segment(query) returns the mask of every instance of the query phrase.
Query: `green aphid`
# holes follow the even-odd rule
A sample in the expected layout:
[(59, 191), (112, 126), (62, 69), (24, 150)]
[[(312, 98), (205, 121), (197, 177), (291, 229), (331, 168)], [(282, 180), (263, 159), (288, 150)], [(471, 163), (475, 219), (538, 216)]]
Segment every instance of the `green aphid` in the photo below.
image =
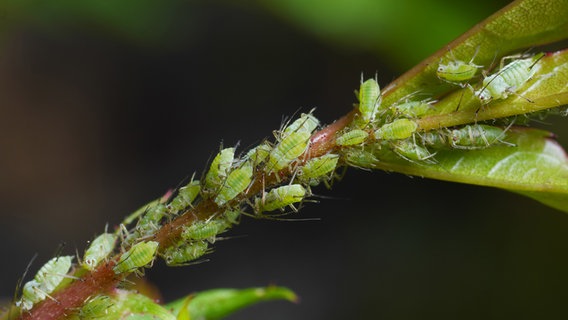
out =
[(379, 140), (396, 140), (409, 138), (416, 131), (418, 127), (417, 123), (411, 120), (407, 119), (399, 119), (384, 125), (380, 128), (375, 131), (374, 134), (375, 138)]
[(191, 226), (184, 227), (181, 236), (182, 239), (187, 242), (194, 240), (207, 240), (210, 242), (214, 242), (216, 235), (226, 230), (230, 226), (229, 222), (218, 219), (213, 219), (208, 221), (198, 221), (190, 225)]
[(241, 211), (239, 210), (227, 210), (223, 213), (223, 217), (227, 223), (231, 224), (231, 225), (240, 223), (239, 222), (239, 219), (241, 215)]
[(88, 270), (92, 270), (100, 264), (104, 260), (108, 257), (113, 250), (116, 242), (117, 236), (116, 234), (107, 233), (103, 233), (93, 240), (91, 244), (86, 251), (84, 255), (83, 260), (82, 266)]
[[(480, 99), (482, 103), (488, 103), (492, 100), (497, 99), (506, 99), (510, 94), (514, 94), (516, 92), (528, 81), (533, 77), (537, 70), (534, 66), (545, 54), (543, 52), (532, 57), (524, 59), (518, 59), (511, 62), (505, 66), (502, 66), (499, 71), (484, 78), (482, 88), (475, 92), (475, 95)], [(509, 59), (516, 56), (502, 58), (502, 62)]]
[(187, 186), (181, 187), (178, 191), (178, 193), (167, 206), (168, 209), (171, 214), (175, 214), (183, 211), (187, 208), (191, 206), (193, 202), (199, 194), (201, 189), (200, 182), (199, 180), (193, 180), (186, 185)]
[(435, 149), (443, 149), (451, 146), (450, 140), (447, 134), (441, 131), (431, 131), (427, 132), (419, 133), (418, 137), (423, 145), (431, 147)]
[(16, 302), (16, 306), (25, 311), (30, 310), (34, 304), (43, 300), (51, 294), (64, 279), (71, 268), (73, 256), (62, 256), (53, 258), (41, 267), (39, 271), (36, 274), (33, 280), (27, 282), (24, 286), (21, 298)]
[(77, 312), (73, 314), (68, 317), (69, 320), (96, 320), (94, 319), (109, 320), (118, 317), (116, 303), (111, 297), (104, 295), (97, 295), (97, 296), (90, 298), (86, 301), (81, 309)]
[(121, 255), (119, 262), (115, 265), (113, 269), (116, 274), (135, 271), (137, 269), (145, 266), (149, 264), (154, 260), (159, 244), (158, 242), (154, 241), (149, 241), (147, 242), (139, 242), (134, 245), (126, 252)]
[(377, 114), (379, 110), (381, 102), (380, 87), (376, 80), (372, 79), (369, 79), (361, 83), (359, 92), (358, 93), (359, 104), (358, 108), (364, 125), (374, 121)]
[(393, 143), (394, 150), (393, 151), (402, 158), (412, 162), (416, 161), (430, 163), (435, 163), (431, 158), (435, 155), (429, 152), (427, 148), (416, 144), (415, 142), (410, 139), (404, 140), (398, 140)]
[(339, 155), (333, 154), (326, 154), (326, 155), (319, 157), (311, 159), (303, 166), (299, 170), (298, 176), (301, 180), (306, 181), (317, 184), (318, 181), (311, 181), (314, 180), (318, 180), (334, 171), (337, 165), (339, 159)]
[(362, 130), (358, 129), (354, 129), (347, 132), (343, 134), (336, 139), (336, 145), (343, 146), (351, 146), (361, 144), (367, 139), (368, 135), (369, 135), (367, 131)]
[(391, 111), (394, 115), (398, 117), (400, 116), (408, 118), (417, 118), (421, 117), (425, 115), (433, 109), (432, 105), (433, 101), (427, 100), (421, 101), (410, 101), (395, 105), (390, 107)]
[(230, 172), (214, 200), (218, 206), (223, 206), (229, 201), (233, 199), (238, 195), (242, 193), (250, 184), (252, 180), (253, 172), (253, 165), (249, 162), (245, 162), (241, 167), (234, 170)]
[(307, 131), (296, 131), (286, 135), (275, 148), (271, 151), (269, 159), (265, 169), (266, 172), (275, 172), (283, 169), (305, 152), (309, 144), (309, 140), (311, 136), (311, 133)]
[(211, 163), (210, 168), (206, 175), (205, 180), (205, 185), (207, 189), (213, 190), (217, 190), (218, 187), (222, 185), (230, 170), (234, 159), (235, 148), (225, 148), (218, 153)]
[(264, 192), (262, 198), (257, 198), (255, 201), (255, 211), (259, 214), (266, 211), (272, 211), (285, 208), (287, 206), (291, 206), (295, 212), (297, 208), (293, 207), (293, 203), (301, 202), (304, 198), (306, 194), (306, 190), (302, 185), (298, 184), (288, 185), (279, 187), (271, 190), (268, 193)]
[(272, 149), (268, 142), (265, 142), (248, 151), (244, 157), (244, 160), (247, 161), (251, 162), (253, 166), (256, 166), (264, 162), (268, 156), (269, 156)]
[(470, 61), (466, 62), (459, 60), (455, 59), (450, 61), (446, 64), (440, 63), (437, 69), (436, 74), (438, 78), (447, 82), (463, 86), (460, 82), (471, 80), (476, 74), (478, 69), (483, 68), (483, 66), (477, 65), (473, 63), (475, 56), (475, 54)]
[(186, 265), (190, 262), (199, 258), (208, 252), (208, 241), (198, 240), (200, 241), (182, 242), (182, 243), (168, 248), (164, 251), (163, 256), (168, 266), (181, 266)]
[(306, 132), (311, 133), (317, 128), (319, 124), (319, 120), (315, 117), (311, 113), (305, 114), (301, 114), (301, 116), (283, 130), (281, 136), (283, 138), (290, 134), (294, 132)]
[(451, 130), (450, 136), (452, 148), (453, 147), (460, 149), (480, 149), (488, 147), (497, 142), (508, 144), (502, 140), (505, 136), (504, 130), (500, 128), (487, 125), (468, 125), (459, 129)]
[(346, 163), (351, 166), (362, 168), (373, 168), (379, 161), (379, 160), (372, 151), (366, 149), (356, 148), (350, 148), (344, 151), (344, 158)]

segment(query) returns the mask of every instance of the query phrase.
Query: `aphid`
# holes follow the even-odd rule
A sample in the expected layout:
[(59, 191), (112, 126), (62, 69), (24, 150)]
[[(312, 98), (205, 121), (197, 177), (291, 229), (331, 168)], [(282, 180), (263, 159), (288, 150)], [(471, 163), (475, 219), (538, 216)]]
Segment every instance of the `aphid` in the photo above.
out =
[[(511, 94), (513, 94), (529, 80), (533, 77), (537, 70), (534, 66), (544, 55), (544, 52), (529, 58), (514, 60), (505, 66), (502, 66), (499, 71), (484, 78), (482, 88), (475, 92), (475, 95), (480, 99), (482, 103), (488, 103), (494, 99), (505, 99)], [(506, 60), (510, 59), (515, 56), (503, 58), (501, 64)]]
[(70, 316), (69, 319), (73, 320), (78, 319), (84, 320), (89, 319), (108, 319), (105, 317), (117, 311), (113, 308), (115, 305), (115, 301), (111, 297), (104, 295), (97, 295), (97, 296), (87, 299), (82, 308), (76, 313)]
[(163, 254), (164, 258), (168, 266), (181, 266), (185, 265), (189, 262), (197, 259), (207, 253), (208, 249), (208, 243), (205, 241), (193, 241), (188, 243), (183, 243), (183, 241), (181, 245), (174, 246), (167, 248)]
[(344, 151), (344, 156), (345, 162), (351, 166), (362, 168), (373, 168), (379, 161), (375, 154), (369, 150), (358, 148), (350, 148)]
[(476, 74), (478, 69), (483, 68), (483, 66), (477, 65), (473, 63), (473, 59), (474, 60), (477, 53), (478, 48), (473, 56), (469, 62), (466, 62), (456, 59), (451, 51), (450, 52), (454, 60), (450, 60), (447, 64), (440, 63), (437, 69), (436, 74), (438, 78), (444, 81), (464, 87), (466, 86), (460, 82), (471, 80)]
[(265, 142), (248, 151), (244, 157), (243, 157), (245, 161), (249, 161), (255, 166), (259, 165), (260, 163), (264, 162), (269, 155), (272, 149), (272, 147), (267, 143), (269, 142)]
[(505, 135), (505, 131), (503, 129), (487, 125), (468, 125), (459, 129), (451, 130), (450, 135), (452, 146), (459, 149), (478, 149), (487, 147), (496, 142), (499, 142), (512, 145), (501, 140)]
[(228, 174), (233, 162), (234, 158), (235, 148), (225, 148), (219, 152), (212, 162), (209, 170), (206, 175), (205, 180), (205, 185), (208, 189), (215, 190), (223, 183)]
[(447, 134), (441, 131), (431, 131), (422, 133), (418, 134), (418, 136), (423, 145), (429, 146), (435, 149), (441, 149), (446, 148), (451, 146), (450, 140)]
[(359, 93), (358, 91), (359, 106), (358, 108), (363, 122), (363, 126), (375, 120), (375, 118), (381, 103), (380, 87), (376, 80), (372, 79), (368, 79), (364, 83), (361, 78), (361, 83)]
[(198, 240), (209, 240), (209, 242), (214, 242), (215, 236), (220, 233), (224, 231), (229, 227), (229, 223), (225, 221), (216, 219), (214, 219), (207, 221), (199, 221), (192, 224), (190, 226), (184, 227), (181, 236), (185, 241)]
[(34, 304), (43, 300), (51, 294), (63, 280), (67, 275), (71, 267), (73, 256), (60, 256), (52, 259), (42, 266), (35, 276), (33, 280), (29, 281), (24, 285), (22, 295), (19, 301), (16, 302), (16, 306), (20, 307), (24, 310), (30, 310)]
[(318, 185), (319, 179), (334, 171), (337, 165), (339, 159), (339, 155), (333, 154), (326, 154), (326, 155), (319, 157), (311, 159), (303, 166), (299, 170), (298, 177), (303, 181), (308, 181), (310, 185)]
[(117, 236), (115, 234), (107, 233), (103, 233), (93, 240), (91, 244), (85, 253), (83, 260), (82, 266), (88, 270), (92, 270), (102, 261), (113, 251)]
[(192, 203), (199, 194), (201, 189), (199, 180), (193, 180), (185, 186), (180, 188), (177, 195), (172, 200), (167, 206), (169, 212), (173, 214), (184, 210), (192, 204)]
[(234, 170), (230, 172), (214, 200), (217, 205), (221, 206), (225, 204), (234, 198), (242, 192), (248, 187), (251, 182), (253, 173), (253, 165), (249, 162), (245, 162), (241, 167)]
[(414, 141), (410, 139), (404, 140), (399, 140), (393, 143), (394, 148), (393, 151), (402, 158), (412, 162), (417, 161), (422, 161), (430, 163), (434, 163), (434, 161), (430, 160), (435, 154), (430, 153), (427, 148), (419, 145)]
[(369, 134), (366, 131), (358, 129), (354, 129), (343, 134), (336, 139), (336, 145), (343, 146), (348, 146), (357, 145), (363, 143), (367, 138)]
[(278, 171), (284, 168), (293, 161), (297, 159), (301, 155), (302, 155), (308, 146), (311, 132), (303, 131), (297, 131), (289, 134), (271, 151), (268, 162), (265, 168), (266, 172)]
[(241, 211), (239, 210), (226, 210), (223, 215), (226, 222), (230, 224), (238, 224), (241, 213)]
[(150, 241), (146, 242), (139, 242), (134, 245), (126, 252), (121, 255), (119, 262), (115, 265), (113, 269), (116, 274), (133, 271), (137, 269), (145, 266), (153, 261), (157, 251), (159, 243), (155, 241)]
[(296, 211), (295, 207), (292, 206), (292, 204), (299, 202), (303, 200), (306, 194), (306, 189), (301, 185), (297, 184), (288, 185), (279, 187), (271, 190), (268, 193), (264, 192), (262, 198), (257, 198), (255, 201), (255, 211), (259, 214), (266, 211), (272, 211), (278, 209), (282, 209), (289, 205)]
[(392, 140), (405, 139), (410, 137), (417, 130), (418, 126), (414, 121), (407, 119), (399, 119), (384, 125), (375, 131), (374, 134), (375, 138), (379, 140)]
[(305, 114), (301, 114), (301, 116), (292, 123), (287, 126), (286, 127), (281, 134), (282, 138), (294, 132), (306, 132), (310, 133), (316, 129), (319, 124), (319, 120), (315, 117), (311, 113)]
[(417, 118), (421, 117), (425, 115), (433, 109), (432, 105), (435, 101), (427, 99), (420, 101), (409, 101), (391, 106), (390, 108), (392, 112), (396, 116), (402, 116), (408, 118)]

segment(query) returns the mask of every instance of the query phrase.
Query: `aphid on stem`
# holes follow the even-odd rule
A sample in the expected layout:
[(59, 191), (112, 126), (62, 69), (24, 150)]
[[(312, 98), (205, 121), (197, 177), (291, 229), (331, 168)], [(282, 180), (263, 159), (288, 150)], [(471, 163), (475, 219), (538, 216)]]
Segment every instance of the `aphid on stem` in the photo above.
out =
[(120, 258), (119, 262), (114, 266), (113, 271), (117, 274), (134, 271), (149, 264), (153, 262), (159, 245), (159, 243), (155, 241), (149, 241), (145, 242), (140, 242), (133, 245), (128, 251), (123, 253)]
[(437, 77), (441, 80), (465, 88), (468, 84), (462, 82), (468, 81), (475, 77), (478, 69), (483, 68), (483, 66), (475, 64), (473, 62), (479, 50), (478, 46), (476, 50), (469, 62), (465, 62), (456, 58), (451, 50), (449, 51), (452, 58), (447, 64), (443, 64), (440, 60), (436, 73)]

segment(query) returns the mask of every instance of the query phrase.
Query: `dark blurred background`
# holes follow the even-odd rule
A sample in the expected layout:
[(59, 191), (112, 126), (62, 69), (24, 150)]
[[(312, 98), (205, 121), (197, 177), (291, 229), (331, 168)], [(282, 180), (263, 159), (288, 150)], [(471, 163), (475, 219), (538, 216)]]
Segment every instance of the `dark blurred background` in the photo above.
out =
[[(231, 1), (71, 0), (54, 1), (3, 0), (0, 5), (0, 246), (4, 257), (0, 282), (0, 296), (11, 299), (17, 281), (34, 253), (40, 255), (30, 270), (33, 274), (65, 241), (64, 253), (83, 252), (87, 241), (146, 202), (160, 196), (195, 171), (200, 174), (221, 144), (248, 147), (268, 136), (281, 125), (282, 117), (317, 107), (315, 114), (326, 124), (351, 110), (362, 71), (370, 78), (376, 71), (383, 86), (502, 6), (508, 1), (365, 1)], [(167, 268), (160, 262), (146, 274), (168, 301), (192, 292), (211, 288), (258, 286), (276, 284), (290, 287), (302, 298), (299, 305), (277, 302), (259, 305), (236, 314), (232, 319), (554, 319), (565, 315), (566, 289), (568, 285), (568, 216), (529, 199), (500, 190), (409, 177), (398, 174), (350, 170), (331, 191), (318, 187), (319, 204), (308, 203), (297, 217), (322, 220), (297, 222), (245, 220), (229, 233), (233, 239), (216, 243), (210, 262), (183, 268)], [(562, 144), (568, 145), (565, 119), (551, 119), (540, 126), (558, 133)]]

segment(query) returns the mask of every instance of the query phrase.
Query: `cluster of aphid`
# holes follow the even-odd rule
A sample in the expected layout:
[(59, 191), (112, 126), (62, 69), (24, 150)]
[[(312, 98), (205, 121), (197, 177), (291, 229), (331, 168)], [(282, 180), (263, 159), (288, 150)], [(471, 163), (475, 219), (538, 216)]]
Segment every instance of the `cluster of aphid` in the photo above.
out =
[[(348, 127), (337, 135), (336, 144), (341, 147), (350, 147), (345, 149), (346, 162), (351, 163), (350, 159), (358, 159), (352, 163), (371, 163), (379, 160), (373, 155), (364, 153), (351, 147), (371, 144), (380, 149), (392, 151), (401, 158), (416, 163), (435, 163), (434, 157), (437, 151), (443, 149), (483, 149), (496, 144), (513, 145), (505, 141), (507, 129), (484, 124), (475, 124), (449, 129), (442, 129), (425, 132), (420, 132), (416, 120), (427, 115), (436, 113), (435, 101), (431, 96), (424, 99), (414, 99), (420, 93), (410, 94), (391, 106), (382, 104), (380, 88), (376, 80), (370, 79), (361, 83), (360, 89), (356, 94), (359, 101), (357, 114), (352, 126)], [(484, 77), (477, 90), (469, 83), (475, 79), (477, 70), (484, 67), (473, 63), (474, 57), (468, 62), (454, 59), (447, 63), (439, 63), (436, 73), (439, 79), (471, 90), (479, 100), (481, 105), (487, 105), (491, 100), (505, 99), (517, 92), (537, 72), (536, 63), (545, 55), (541, 53), (530, 57), (517, 59), (519, 56), (502, 58), (500, 69), (492, 74)], [(513, 60), (505, 65), (504, 61)]]
[[(337, 154), (331, 153), (312, 158), (308, 152), (311, 136), (320, 123), (311, 113), (304, 114), (278, 131), (274, 143), (265, 141), (239, 157), (235, 156), (235, 148), (224, 148), (215, 157), (201, 180), (192, 179), (172, 196), (154, 201), (128, 216), (114, 234), (106, 232), (94, 239), (79, 264), (78, 270), (92, 271), (116, 251), (120, 253), (113, 268), (114, 274), (121, 275), (137, 272), (160, 256), (171, 266), (186, 265), (206, 254), (219, 235), (238, 222), (241, 214), (257, 217), (273, 217), (272, 211), (295, 207), (311, 195), (310, 187), (323, 182), (327, 184), (333, 177), (342, 153), (345, 163), (371, 163), (379, 160), (376, 153), (365, 152), (360, 146), (371, 145), (387, 150), (408, 161), (422, 163), (435, 163), (434, 155), (440, 149), (483, 149), (497, 143), (511, 145), (505, 141), (506, 129), (482, 124), (468, 125), (456, 128), (420, 132), (416, 120), (435, 111), (435, 101), (432, 97), (414, 99), (418, 94), (411, 95), (392, 105), (382, 105), (380, 88), (376, 80), (370, 79), (361, 83), (360, 90), (356, 93), (359, 101), (357, 105), (358, 112), (350, 125), (336, 135)], [(464, 62), (456, 59), (438, 66), (437, 76), (444, 81), (470, 88), (483, 104), (515, 94), (536, 72), (535, 65), (543, 54), (526, 58), (513, 60), (493, 74), (484, 77), (476, 91), (470, 83), (481, 67), (472, 61)], [(50, 260), (38, 271), (34, 278), (23, 286), (23, 293), (15, 305), (27, 312), (37, 303), (50, 297), (72, 268), (72, 256), (60, 256)], [(194, 208), (200, 201), (210, 201), (218, 208), (217, 212), (205, 220), (198, 220), (182, 227), (179, 238), (163, 249), (154, 237), (164, 224)], [(87, 300), (83, 314), (98, 313), (90, 309), (107, 310), (111, 305), (108, 297), (95, 297)], [(256, 195), (247, 193), (255, 183), (263, 187)], [(117, 239), (121, 239), (120, 249), (116, 248)], [(252, 212), (246, 214), (247, 206)]]

